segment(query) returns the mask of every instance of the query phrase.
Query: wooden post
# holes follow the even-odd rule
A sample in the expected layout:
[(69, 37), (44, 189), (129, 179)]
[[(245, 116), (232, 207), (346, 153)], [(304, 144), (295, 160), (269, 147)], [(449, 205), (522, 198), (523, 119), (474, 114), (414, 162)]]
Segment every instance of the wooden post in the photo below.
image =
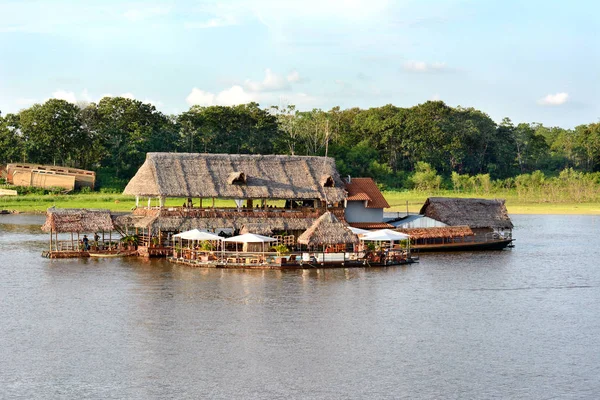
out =
[(69, 233), (71, 234), (71, 243), (72, 249), (74, 247), (73, 242), (73, 232)]
[(199, 201), (199, 207), (202, 208), (203, 207), (202, 204), (202, 198), (200, 198)]
[(146, 207), (150, 208), (151, 206), (151, 199), (149, 196), (148, 201), (148, 206)]
[(139, 207), (139, 195), (136, 195), (135, 198), (135, 206), (138, 207)]
[(58, 250), (58, 233), (59, 232), (55, 231), (55, 246), (57, 252)]
[(50, 240), (49, 251), (52, 252), (52, 227), (50, 230)]
[(214, 210), (215, 206), (215, 199), (216, 198), (212, 197), (212, 207)]

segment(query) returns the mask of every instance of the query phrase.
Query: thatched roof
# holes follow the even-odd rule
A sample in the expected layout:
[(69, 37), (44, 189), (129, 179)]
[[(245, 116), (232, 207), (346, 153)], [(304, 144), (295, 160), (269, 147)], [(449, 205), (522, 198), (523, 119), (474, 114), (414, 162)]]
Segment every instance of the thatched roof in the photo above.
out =
[(272, 235), (272, 229), (267, 224), (263, 223), (254, 223), (256, 224), (248, 223), (250, 224), (245, 224), (240, 231), (240, 234), (251, 233), (267, 236)]
[(440, 227), (418, 228), (410, 228), (396, 229), (396, 231), (408, 234), (413, 239), (422, 239), (445, 238), (452, 238), (469, 236), (473, 236), (474, 234), (470, 227), (466, 226), (450, 226), (446, 227)]
[(298, 237), (298, 243), (309, 245), (323, 245), (349, 243), (358, 243), (358, 237), (349, 228), (346, 224), (342, 222), (331, 212), (326, 212), (313, 223), (311, 227)]
[(65, 209), (49, 208), (47, 211), (47, 217), (45, 222), (41, 229), (45, 232), (50, 232), (67, 233), (71, 232), (76, 233), (87, 233), (103, 231), (114, 231), (113, 221), (109, 210), (103, 209)]
[[(245, 226), (255, 226), (257, 223), (257, 219), (248, 217), (212, 218), (195, 218), (189, 217), (152, 215), (148, 216), (140, 215), (128, 215), (115, 218), (115, 223), (124, 230), (127, 227), (132, 228), (151, 229), (152, 232), (165, 231), (185, 231), (193, 229), (210, 230), (222, 228), (242, 229)], [(303, 231), (309, 228), (315, 220), (314, 218), (268, 218), (261, 221), (262, 229), (273, 231)], [(252, 230), (249, 232), (260, 234), (262, 233)]]
[(419, 213), (452, 226), (466, 225), (473, 229), (482, 228), (493, 228), (512, 229), (513, 225), (508, 215), (505, 205), (505, 201), (501, 199), (496, 199), (492, 200), (472, 198), (454, 198), (432, 197), (427, 199)]
[(245, 199), (317, 199), (338, 202), (344, 200), (347, 195), (332, 158), (320, 157), (272, 155), (245, 155), (178, 153), (148, 153), (144, 163), (125, 188), (124, 194), (153, 197), (185, 197)]

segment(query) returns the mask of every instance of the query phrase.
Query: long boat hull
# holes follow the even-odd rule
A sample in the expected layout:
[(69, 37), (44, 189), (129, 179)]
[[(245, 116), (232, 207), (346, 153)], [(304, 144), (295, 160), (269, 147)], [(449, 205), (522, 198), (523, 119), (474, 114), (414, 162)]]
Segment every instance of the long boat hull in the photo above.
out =
[(131, 256), (136, 254), (136, 251), (128, 251), (130, 252), (110, 253), (94, 253), (90, 252), (89, 255), (90, 257), (101, 258), (113, 258), (120, 257)]
[(512, 245), (513, 239), (504, 239), (502, 240), (493, 240), (482, 242), (470, 242), (456, 243), (434, 244), (415, 245), (411, 246), (411, 249), (420, 253), (429, 252), (438, 252), (461, 251), (499, 250), (501, 250)]

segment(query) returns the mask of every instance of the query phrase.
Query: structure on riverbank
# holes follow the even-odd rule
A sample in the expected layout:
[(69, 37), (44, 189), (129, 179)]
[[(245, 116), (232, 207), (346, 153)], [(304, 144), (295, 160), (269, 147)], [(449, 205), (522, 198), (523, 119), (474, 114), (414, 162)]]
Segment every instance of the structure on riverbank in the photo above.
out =
[(16, 186), (28, 186), (44, 188), (48, 188), (59, 187), (69, 191), (86, 187), (93, 189), (95, 184), (95, 172), (87, 170), (58, 166), (24, 163), (12, 163), (7, 165), (6, 170), (6, 178), (8, 182)]

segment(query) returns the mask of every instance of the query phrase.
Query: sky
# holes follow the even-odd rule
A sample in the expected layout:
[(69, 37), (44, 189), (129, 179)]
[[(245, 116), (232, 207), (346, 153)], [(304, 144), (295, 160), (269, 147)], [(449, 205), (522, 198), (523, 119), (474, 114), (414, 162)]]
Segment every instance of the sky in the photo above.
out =
[(484, 111), (497, 122), (508, 116), (513, 122), (535, 122), (568, 128), (600, 120), (600, 1), (429, 0), (328, 0), (132, 1), (0, 0), (0, 110), (3, 115), (55, 97), (74, 102), (95, 102), (107, 95), (129, 97), (152, 103), (165, 114), (178, 114), (193, 105), (230, 105), (257, 101), (262, 107), (295, 105), (299, 110), (361, 107), (368, 108), (391, 104), (407, 108), (429, 100), (441, 100), (451, 106), (471, 107)]

